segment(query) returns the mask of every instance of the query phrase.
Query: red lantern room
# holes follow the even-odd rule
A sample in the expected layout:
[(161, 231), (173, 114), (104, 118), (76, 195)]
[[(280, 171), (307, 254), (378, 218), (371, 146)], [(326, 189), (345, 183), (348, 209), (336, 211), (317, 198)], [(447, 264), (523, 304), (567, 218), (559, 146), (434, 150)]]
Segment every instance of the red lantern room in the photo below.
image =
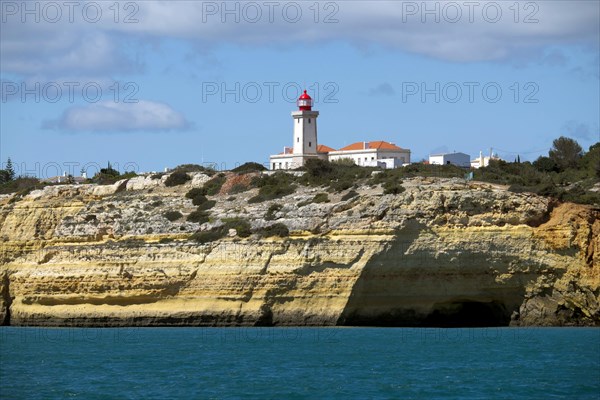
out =
[(308, 95), (306, 90), (304, 90), (303, 94), (298, 98), (297, 103), (299, 110), (305, 110), (310, 111), (312, 108), (312, 98)]

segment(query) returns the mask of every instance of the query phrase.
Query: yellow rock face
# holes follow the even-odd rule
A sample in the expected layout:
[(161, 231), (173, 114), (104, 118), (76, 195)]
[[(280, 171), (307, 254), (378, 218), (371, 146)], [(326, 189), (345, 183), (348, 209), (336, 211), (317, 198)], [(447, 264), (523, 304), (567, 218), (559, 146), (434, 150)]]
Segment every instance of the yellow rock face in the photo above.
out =
[[(279, 221), (291, 229), (290, 238), (229, 237), (202, 245), (188, 239), (194, 231), (211, 227), (181, 220), (170, 222), (162, 216), (166, 211), (179, 210), (184, 216), (195, 209), (185, 195), (190, 186), (169, 188), (149, 180), (143, 185), (116, 185), (111, 189), (88, 186), (57, 186), (34, 192), (24, 198), (0, 197), (0, 321), (13, 325), (129, 326), (154, 325), (339, 325), (446, 326), (501, 325), (600, 325), (599, 210), (572, 204), (551, 205), (548, 199), (527, 194), (517, 194), (489, 185), (431, 178), (406, 180), (404, 194), (383, 196), (380, 189), (360, 188), (358, 198), (341, 202), (341, 195), (330, 195), (332, 203), (296, 205), (315, 196), (314, 189), (301, 188), (294, 194), (276, 201), (248, 205), (253, 190), (238, 195), (235, 200), (226, 195), (214, 197), (218, 205), (210, 211), (215, 225), (222, 217), (243, 217), (256, 229)], [(264, 219), (269, 205), (276, 202), (284, 206), (273, 221)], [(202, 183), (207, 180), (195, 177), (194, 182)]]

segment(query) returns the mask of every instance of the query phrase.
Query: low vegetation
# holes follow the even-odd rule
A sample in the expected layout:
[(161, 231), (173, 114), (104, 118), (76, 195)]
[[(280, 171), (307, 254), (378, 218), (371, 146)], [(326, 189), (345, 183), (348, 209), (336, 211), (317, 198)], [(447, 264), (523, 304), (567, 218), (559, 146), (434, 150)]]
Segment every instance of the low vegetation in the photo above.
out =
[(359, 181), (370, 177), (373, 171), (377, 170), (376, 168), (366, 167), (361, 167), (348, 160), (342, 160), (331, 162), (319, 159), (312, 159), (307, 161), (303, 169), (307, 172), (299, 179), (300, 183), (309, 186), (323, 186), (327, 187), (334, 192), (340, 192), (348, 189), (352, 187)]
[(279, 223), (274, 224), (263, 228), (258, 229), (256, 232), (259, 237), (272, 237), (276, 236), (281, 237), (289, 237), (289, 230), (285, 224)]
[(187, 173), (196, 172), (200, 172), (210, 176), (211, 176), (217, 173), (216, 172), (214, 168), (201, 166), (202, 165), (192, 164), (182, 164), (173, 169), (173, 172), (183, 172)]
[(192, 212), (188, 215), (186, 219), (188, 222), (192, 222), (201, 224), (205, 223), (209, 221), (209, 214), (207, 211), (198, 209), (198, 210)]
[(330, 200), (327, 194), (328, 193), (318, 193), (311, 199), (298, 203), (298, 207), (302, 207), (307, 205), (310, 204), (326, 203), (330, 202)]
[(532, 163), (528, 162), (508, 162), (500, 160), (492, 160), (488, 167), (477, 169), (474, 174), (475, 180), (499, 184), (509, 185), (509, 190), (513, 192), (529, 192), (544, 196), (552, 197), (561, 201), (568, 201), (583, 204), (591, 204), (600, 205), (600, 193), (591, 191), (592, 187), (600, 182), (600, 142), (592, 146), (584, 153), (578, 143), (572, 139), (562, 137), (555, 140), (548, 156), (542, 156)]
[(224, 173), (220, 173), (205, 183), (203, 186), (206, 191), (207, 196), (208, 195), (214, 195), (218, 194), (221, 189), (221, 188), (226, 181), (226, 177)]
[(240, 237), (247, 237), (251, 235), (251, 227), (249, 222), (241, 218), (231, 218), (223, 220), (224, 224), (206, 231), (199, 231), (191, 235), (190, 239), (203, 244), (218, 240), (228, 235), (230, 229), (236, 229), (236, 235)]
[(251, 228), (251, 224), (245, 219), (237, 217), (235, 218), (222, 219), (223, 224), (206, 231), (199, 231), (191, 235), (190, 239), (203, 244), (218, 240), (229, 235), (230, 230), (234, 229), (237, 237), (246, 238), (250, 236), (254, 233), (260, 238), (269, 237), (289, 237), (289, 230), (285, 224), (280, 223), (276, 223), (267, 227), (261, 228), (253, 231)]
[(271, 204), (267, 211), (265, 215), (265, 220), (271, 221), (276, 219), (276, 213), (280, 211), (283, 207), (281, 204), (276, 203), (272, 204)]
[(188, 174), (188, 173), (181, 171), (175, 171), (169, 175), (165, 181), (165, 186), (170, 187), (178, 186), (183, 184), (190, 180), (191, 180), (191, 178)]
[(239, 173), (259, 172), (267, 170), (267, 168), (261, 164), (254, 162), (247, 162), (233, 169), (232, 172)]
[(296, 189), (295, 178), (293, 175), (283, 172), (278, 172), (272, 175), (267, 175), (259, 177), (254, 180), (253, 184), (259, 188), (259, 191), (257, 195), (249, 199), (249, 203), (257, 203), (269, 200), (280, 198), (293, 193)]
[(178, 211), (168, 211), (163, 214), (163, 215), (165, 218), (171, 222), (173, 222), (181, 218), (182, 218), (183, 215)]
[(47, 185), (42, 183), (36, 178), (25, 177), (20, 177), (0, 184), (0, 194), (4, 194), (15, 193), (20, 196), (25, 196), (33, 190), (42, 188)]

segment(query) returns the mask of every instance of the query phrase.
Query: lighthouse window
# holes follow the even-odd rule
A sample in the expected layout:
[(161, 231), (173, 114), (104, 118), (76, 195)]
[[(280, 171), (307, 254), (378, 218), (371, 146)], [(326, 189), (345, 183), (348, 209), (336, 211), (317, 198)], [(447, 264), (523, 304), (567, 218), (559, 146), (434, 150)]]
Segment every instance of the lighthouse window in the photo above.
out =
[(309, 147), (311, 147), (312, 143), (313, 142), (309, 142)]
[(298, 136), (297, 141), (299, 144), (299, 138)]
[(308, 121), (309, 125), (311, 123), (311, 119), (309, 117)]

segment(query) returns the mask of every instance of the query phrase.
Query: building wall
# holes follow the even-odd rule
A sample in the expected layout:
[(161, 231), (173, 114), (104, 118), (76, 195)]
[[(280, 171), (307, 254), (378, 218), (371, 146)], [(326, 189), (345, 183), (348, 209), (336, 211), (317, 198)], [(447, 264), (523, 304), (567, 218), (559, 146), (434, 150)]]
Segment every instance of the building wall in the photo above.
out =
[(293, 154), (317, 154), (317, 118), (319, 114), (318, 111), (293, 111), (292, 115), (294, 123), (293, 148)]
[(297, 167), (298, 166), (294, 166), (294, 160), (292, 156), (288, 156), (290, 157), (276, 157), (278, 158), (271, 157), (270, 162), (270, 169), (272, 170), (287, 169), (292, 169)]
[(367, 149), (363, 150), (343, 151), (333, 152), (329, 154), (329, 160), (332, 161), (343, 159), (351, 159), (356, 164), (362, 166), (377, 166), (377, 160), (386, 159), (396, 159), (398, 162), (386, 162), (390, 165), (401, 165), (406, 163), (410, 163), (410, 152), (406, 151), (383, 151), (375, 149)]
[[(471, 167), (476, 169), (489, 166), (490, 159), (498, 160), (499, 158), (496, 157), (492, 158), (488, 157), (490, 156), (487, 156), (483, 157), (479, 157), (475, 159), (470, 162)], [(483, 161), (483, 166), (482, 164)]]
[(471, 164), (470, 155), (463, 153), (447, 153), (449, 154), (431, 155), (430, 154), (429, 161), (430, 164), (438, 165), (442, 165), (451, 164), (462, 167), (469, 167)]
[(294, 169), (300, 167), (304, 165), (308, 159), (327, 159), (327, 154), (323, 153), (317, 153), (319, 154), (307, 155), (297, 155), (293, 154), (279, 155), (274, 155), (270, 157), (269, 169), (274, 170), (281, 170)]

